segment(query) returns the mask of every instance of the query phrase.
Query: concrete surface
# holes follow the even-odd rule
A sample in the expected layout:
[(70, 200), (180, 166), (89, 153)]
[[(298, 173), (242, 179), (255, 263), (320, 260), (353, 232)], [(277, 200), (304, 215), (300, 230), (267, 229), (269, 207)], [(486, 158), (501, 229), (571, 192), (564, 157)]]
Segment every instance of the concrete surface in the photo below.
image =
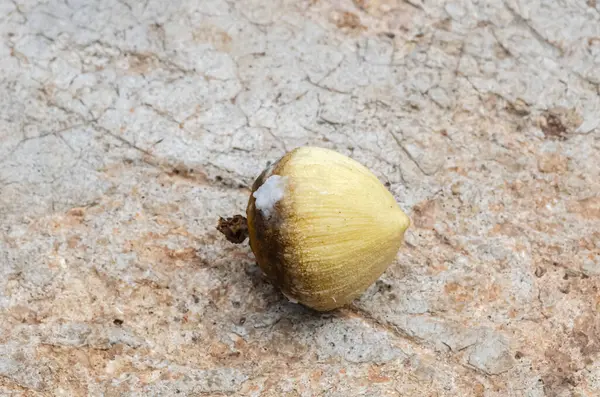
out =
[[(595, 0), (422, 1), (418, 0), (199, 0), (0, 0), (0, 396), (163, 396), (186, 395), (294, 396), (599, 396), (600, 390), (600, 3)], [(265, 165), (293, 147), (308, 144), (333, 148), (366, 164), (386, 183), (415, 222), (396, 263), (352, 307), (320, 316), (287, 302), (261, 277), (247, 245), (230, 245), (214, 228), (219, 217), (244, 212), (250, 184)]]

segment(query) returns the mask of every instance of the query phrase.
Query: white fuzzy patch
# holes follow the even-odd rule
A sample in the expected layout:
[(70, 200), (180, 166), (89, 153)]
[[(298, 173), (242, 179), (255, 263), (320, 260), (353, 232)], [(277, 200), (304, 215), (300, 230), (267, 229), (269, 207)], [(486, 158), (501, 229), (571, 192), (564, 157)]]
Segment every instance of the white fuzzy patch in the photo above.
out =
[(278, 175), (272, 175), (252, 194), (255, 199), (255, 205), (258, 210), (262, 212), (263, 216), (270, 217), (274, 210), (275, 204), (283, 198), (287, 182), (287, 177), (282, 177)]

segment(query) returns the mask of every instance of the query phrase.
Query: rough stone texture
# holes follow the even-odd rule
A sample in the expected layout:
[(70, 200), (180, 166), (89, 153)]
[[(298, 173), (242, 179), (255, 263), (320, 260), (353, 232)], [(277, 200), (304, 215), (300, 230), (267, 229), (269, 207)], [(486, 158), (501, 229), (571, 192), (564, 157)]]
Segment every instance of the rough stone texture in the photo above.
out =
[[(0, 395), (131, 396), (157, 395), (326, 396), (600, 396), (600, 1), (338, 0), (175, 0), (0, 0)], [(260, 275), (247, 245), (230, 245), (215, 229), (218, 218), (244, 212), (250, 184), (265, 165), (295, 146), (308, 144), (333, 148), (366, 164), (385, 182), (414, 221), (396, 262), (353, 306), (321, 316), (287, 302)]]

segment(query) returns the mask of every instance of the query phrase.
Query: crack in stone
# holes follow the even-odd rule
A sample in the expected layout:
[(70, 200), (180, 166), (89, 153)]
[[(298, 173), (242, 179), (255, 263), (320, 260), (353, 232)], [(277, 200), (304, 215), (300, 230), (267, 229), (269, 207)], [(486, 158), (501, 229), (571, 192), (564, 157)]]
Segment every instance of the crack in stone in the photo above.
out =
[(512, 15), (517, 23), (522, 25), (526, 27), (534, 38), (544, 47), (551, 50), (558, 52), (559, 57), (562, 57), (564, 54), (564, 49), (563, 49), (543, 36), (538, 30), (534, 28), (529, 20), (525, 18), (516, 10), (508, 4), (506, 0), (503, 3), (505, 7)]
[[(448, 358), (444, 357), (443, 353), (432, 351), (425, 341), (423, 341), (416, 337), (411, 336), (395, 325), (379, 319), (372, 315), (369, 311), (359, 307), (355, 304), (350, 305), (346, 310), (350, 311), (368, 323), (372, 324), (373, 328), (379, 328), (384, 329), (388, 333), (394, 336), (407, 341), (414, 345), (426, 350), (433, 355), (439, 360), (454, 367), (458, 366), (466, 369), (471, 373), (487, 374), (484, 371), (471, 365), (460, 362), (455, 355), (452, 355)], [(481, 342), (477, 341), (463, 348), (459, 349), (457, 353)], [(447, 347), (451, 353), (453, 350), (450, 345), (449, 345), (443, 341), (440, 342)]]
[(423, 169), (419, 163), (406, 148), (402, 142), (392, 131), (387, 131), (394, 140), (405, 155), (415, 164), (422, 174), (427, 176), (431, 176), (431, 174), (429, 174), (423, 170)]

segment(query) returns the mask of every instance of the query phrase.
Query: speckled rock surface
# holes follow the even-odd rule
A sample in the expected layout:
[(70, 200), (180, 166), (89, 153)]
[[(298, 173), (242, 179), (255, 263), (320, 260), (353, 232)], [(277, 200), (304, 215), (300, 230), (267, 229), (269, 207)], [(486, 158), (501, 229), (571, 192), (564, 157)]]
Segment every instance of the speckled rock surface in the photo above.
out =
[[(599, 396), (600, 387), (600, 2), (586, 1), (270, 0), (143, 0), (0, 0), (0, 396), (147, 396), (202, 395), (279, 396), (530, 396)], [(405, 245), (388, 271), (351, 307), (320, 315), (288, 302), (262, 278), (247, 245), (230, 245), (214, 228), (219, 217), (244, 212), (251, 183), (265, 165), (293, 147), (310, 144), (336, 149), (370, 167), (389, 187), (413, 221)]]

